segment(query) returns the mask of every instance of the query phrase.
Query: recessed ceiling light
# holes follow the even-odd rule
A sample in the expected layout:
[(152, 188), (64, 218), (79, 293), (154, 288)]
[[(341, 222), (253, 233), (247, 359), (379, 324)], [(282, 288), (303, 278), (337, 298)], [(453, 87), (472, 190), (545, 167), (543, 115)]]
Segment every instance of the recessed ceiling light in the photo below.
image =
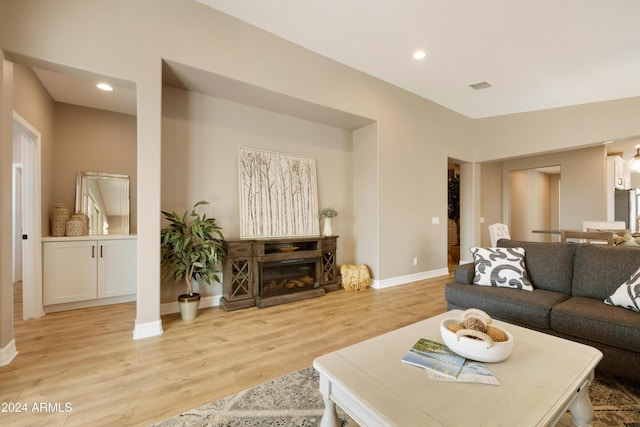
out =
[(426, 56), (426, 52), (422, 50), (418, 50), (413, 53), (413, 58), (417, 60), (422, 59), (424, 59)]
[(96, 86), (100, 89), (106, 91), (112, 91), (113, 89), (113, 87), (106, 83), (98, 83)]

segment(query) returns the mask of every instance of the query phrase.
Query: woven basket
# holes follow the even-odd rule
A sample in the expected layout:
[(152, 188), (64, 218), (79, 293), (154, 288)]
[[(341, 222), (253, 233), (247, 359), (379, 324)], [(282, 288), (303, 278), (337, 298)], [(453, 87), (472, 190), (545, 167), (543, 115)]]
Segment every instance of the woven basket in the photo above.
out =
[(369, 271), (366, 265), (362, 264), (357, 265), (341, 265), (340, 270), (342, 277), (342, 285), (345, 290), (352, 291), (357, 291), (366, 289), (370, 284), (370, 278)]

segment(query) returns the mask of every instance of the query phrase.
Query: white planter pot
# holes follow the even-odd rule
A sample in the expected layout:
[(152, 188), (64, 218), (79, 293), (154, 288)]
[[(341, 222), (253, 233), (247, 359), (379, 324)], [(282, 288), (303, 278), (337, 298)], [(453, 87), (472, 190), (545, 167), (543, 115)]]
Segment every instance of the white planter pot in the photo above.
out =
[(200, 301), (201, 297), (199, 293), (193, 293), (193, 295), (183, 294), (178, 297), (178, 303), (181, 315), (182, 320), (191, 320), (196, 318), (198, 313)]
[(324, 218), (324, 225), (323, 232), (323, 236), (331, 236), (333, 235), (332, 230), (332, 222), (333, 218)]

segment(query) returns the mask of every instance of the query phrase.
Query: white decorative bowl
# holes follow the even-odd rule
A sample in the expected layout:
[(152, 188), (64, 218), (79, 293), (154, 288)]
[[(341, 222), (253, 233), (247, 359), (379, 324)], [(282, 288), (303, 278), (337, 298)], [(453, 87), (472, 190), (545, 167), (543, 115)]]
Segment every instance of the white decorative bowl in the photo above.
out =
[(509, 357), (513, 349), (514, 340), (512, 334), (505, 330), (496, 326), (491, 325), (501, 330), (507, 335), (507, 341), (497, 342), (487, 342), (483, 340), (464, 336), (458, 337), (456, 333), (446, 327), (451, 324), (459, 324), (463, 322), (464, 318), (451, 318), (442, 320), (440, 327), (440, 332), (445, 345), (456, 353), (469, 359), (481, 362), (499, 362), (504, 360)]

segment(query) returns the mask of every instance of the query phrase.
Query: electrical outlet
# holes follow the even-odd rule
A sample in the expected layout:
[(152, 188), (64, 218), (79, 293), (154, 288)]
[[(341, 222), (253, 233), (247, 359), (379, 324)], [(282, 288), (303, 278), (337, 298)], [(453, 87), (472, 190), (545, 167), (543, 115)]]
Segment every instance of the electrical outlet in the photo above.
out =
[(414, 257), (413, 260), (413, 264), (414, 266), (417, 265), (418, 261), (417, 257)]
[(440, 218), (438, 217), (432, 217), (432, 224), (439, 224), (440, 222)]

